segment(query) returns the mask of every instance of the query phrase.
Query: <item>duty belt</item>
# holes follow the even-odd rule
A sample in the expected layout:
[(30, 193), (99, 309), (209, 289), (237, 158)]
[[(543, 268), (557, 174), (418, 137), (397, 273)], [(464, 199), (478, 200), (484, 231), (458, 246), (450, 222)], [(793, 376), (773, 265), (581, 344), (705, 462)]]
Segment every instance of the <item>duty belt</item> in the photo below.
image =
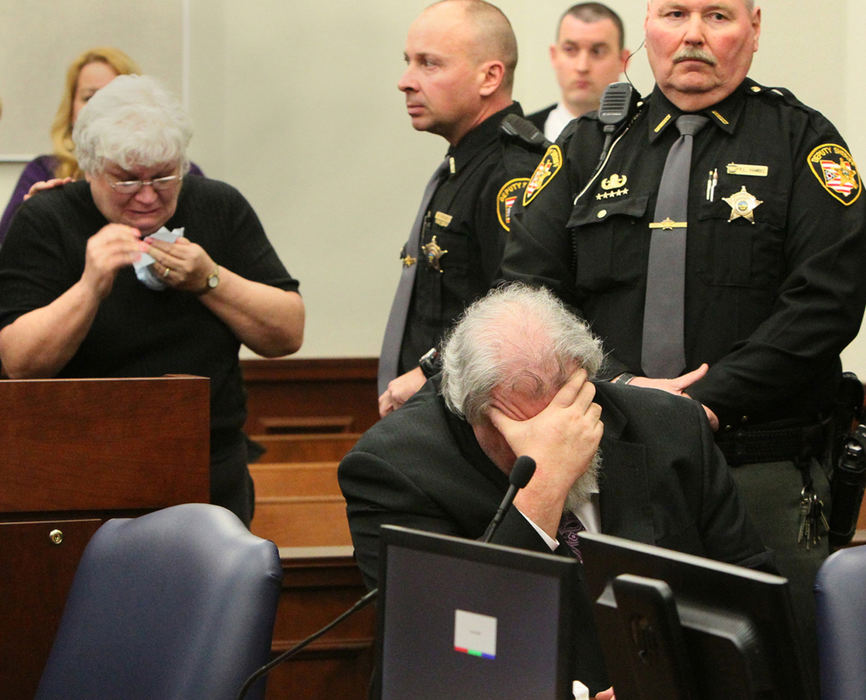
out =
[(828, 445), (829, 433), (832, 427), (832, 420), (828, 418), (813, 423), (794, 425), (767, 424), (752, 426), (744, 426), (734, 429), (717, 433), (714, 439), (731, 466), (753, 463), (781, 461), (798, 461), (815, 457), (819, 459), (824, 455)]

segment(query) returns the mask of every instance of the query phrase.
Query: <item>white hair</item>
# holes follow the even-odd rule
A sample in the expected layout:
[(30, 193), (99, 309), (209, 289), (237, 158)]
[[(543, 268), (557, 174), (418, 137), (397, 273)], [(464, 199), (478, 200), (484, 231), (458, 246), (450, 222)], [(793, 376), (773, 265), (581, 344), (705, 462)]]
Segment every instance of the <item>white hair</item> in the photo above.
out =
[(586, 323), (574, 316), (557, 297), (544, 288), (533, 288), (521, 283), (512, 283), (495, 289), (468, 307), (445, 341), (442, 350), (443, 369), (441, 391), (449, 410), (473, 424), (479, 422), (488, 408), (492, 391), (497, 387), (518, 391), (527, 396), (541, 397), (559, 389), (576, 369), (582, 367), (592, 376), (598, 371), (603, 359), (601, 342), (593, 336)]
[(83, 172), (93, 174), (102, 172), (108, 160), (126, 170), (139, 166), (149, 167), (158, 164), (176, 162), (181, 166), (181, 174), (185, 174), (190, 166), (185, 152), (192, 135), (192, 122), (177, 99), (155, 79), (149, 76), (120, 75), (94, 94), (78, 115), (72, 134), (77, 159)]

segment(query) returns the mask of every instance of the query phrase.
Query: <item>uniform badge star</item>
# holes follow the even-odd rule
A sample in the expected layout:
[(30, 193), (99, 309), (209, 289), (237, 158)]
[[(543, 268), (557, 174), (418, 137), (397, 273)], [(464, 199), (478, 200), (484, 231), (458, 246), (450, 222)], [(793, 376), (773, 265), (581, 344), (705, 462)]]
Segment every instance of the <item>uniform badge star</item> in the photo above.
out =
[(440, 272), (442, 271), (440, 267), (440, 260), (448, 251), (441, 248), (438, 244), (436, 235), (434, 235), (429, 243), (425, 244), (422, 249), (427, 259), (428, 264), (436, 270)]
[(742, 186), (740, 191), (733, 194), (731, 196), (722, 198), (731, 208), (731, 212), (728, 223), (738, 218), (743, 218), (754, 224), (754, 210), (764, 202), (747, 191), (745, 186)]

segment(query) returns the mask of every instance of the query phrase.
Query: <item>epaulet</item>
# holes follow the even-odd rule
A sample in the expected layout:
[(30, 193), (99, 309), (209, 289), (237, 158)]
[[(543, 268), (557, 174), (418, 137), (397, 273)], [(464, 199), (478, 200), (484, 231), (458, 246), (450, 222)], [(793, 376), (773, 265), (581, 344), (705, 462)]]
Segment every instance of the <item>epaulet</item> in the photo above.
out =
[(799, 100), (788, 88), (781, 87), (764, 86), (748, 78), (744, 85), (745, 92), (750, 95), (756, 96), (760, 95), (782, 100), (788, 105), (808, 111), (813, 111), (806, 105)]
[[(557, 142), (561, 144), (565, 144), (569, 141), (576, 131), (581, 120), (588, 120), (592, 121), (594, 118), (586, 114), (578, 118), (570, 121), (563, 129), (557, 139)], [(595, 115), (595, 111), (591, 114)]]
[(563, 151), (567, 150), (568, 144), (578, 129), (580, 124), (587, 122), (599, 122), (597, 109), (583, 114), (577, 118), (573, 119), (567, 123), (557, 138), (557, 143), (561, 145)]
[(516, 114), (512, 113), (505, 116), (500, 124), (500, 131), (510, 139), (516, 141), (522, 146), (529, 149), (543, 153), (551, 144), (545, 137), (543, 133), (529, 120)]

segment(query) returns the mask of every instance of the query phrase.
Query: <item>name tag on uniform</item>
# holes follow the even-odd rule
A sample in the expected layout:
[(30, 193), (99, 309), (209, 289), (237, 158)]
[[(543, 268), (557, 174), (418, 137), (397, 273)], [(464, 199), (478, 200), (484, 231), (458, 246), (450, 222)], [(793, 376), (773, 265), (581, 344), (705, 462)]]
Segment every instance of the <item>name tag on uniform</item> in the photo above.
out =
[(452, 216), (447, 214), (440, 211), (437, 211), (434, 216), (434, 220), (437, 225), (444, 228), (448, 226), (452, 220)]
[(727, 173), (731, 175), (741, 175), (762, 177), (766, 177), (768, 174), (768, 166), (747, 164), (729, 163), (727, 166)]

